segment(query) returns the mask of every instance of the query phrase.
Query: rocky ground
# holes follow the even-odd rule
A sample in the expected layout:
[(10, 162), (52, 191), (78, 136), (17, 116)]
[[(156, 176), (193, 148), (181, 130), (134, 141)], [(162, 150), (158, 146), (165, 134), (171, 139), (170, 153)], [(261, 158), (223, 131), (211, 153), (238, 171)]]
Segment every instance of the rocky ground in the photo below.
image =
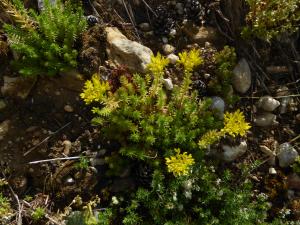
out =
[[(252, 127), (246, 140), (239, 140), (235, 143), (221, 143), (217, 158), (221, 158), (223, 166), (241, 169), (245, 165), (250, 166), (245, 173), (253, 182), (255, 189), (263, 191), (269, 195), (272, 205), (271, 215), (292, 214), (295, 220), (300, 220), (300, 177), (291, 166), (295, 164), (300, 171), (300, 161), (296, 165), (295, 160), (299, 156), (300, 126), (299, 98), (300, 84), (300, 37), (292, 37), (284, 41), (277, 41), (275, 46), (257, 41), (246, 42), (237, 36), (244, 12), (233, 0), (226, 7), (218, 2), (209, 2), (197, 21), (185, 16), (186, 6), (175, 1), (161, 4), (157, 1), (108, 1), (97, 0), (90, 4), (88, 0), (85, 6), (86, 15), (93, 15), (97, 20), (89, 19), (91, 24), (84, 36), (79, 59), (81, 63), (78, 69), (54, 78), (41, 77), (33, 78), (24, 78), (16, 75), (8, 65), (8, 61), (14, 54), (8, 50), (7, 55), (1, 55), (4, 63), (1, 67), (0, 124), (0, 157), (1, 177), (8, 181), (6, 192), (15, 204), (10, 217), (0, 224), (15, 224), (20, 213), (24, 224), (30, 224), (30, 212), (40, 205), (47, 209), (47, 215), (44, 224), (61, 224), (64, 207), (69, 205), (77, 194), (84, 196), (84, 201), (88, 201), (94, 194), (100, 195), (102, 199), (110, 199), (113, 194), (135, 186), (134, 178), (125, 169), (120, 176), (109, 179), (103, 179), (107, 163), (106, 158), (115, 147), (113, 143), (101, 139), (97, 127), (91, 126), (90, 121), (92, 117), (90, 110), (79, 97), (87, 76), (99, 72), (104, 78), (116, 70), (117, 66), (124, 65), (130, 70), (144, 73), (152, 53), (162, 52), (174, 65), (178, 59), (178, 53), (185, 49), (200, 48), (204, 58), (209, 59), (213, 53), (228, 45), (236, 48), (238, 62), (234, 69), (231, 94), (239, 97), (237, 103), (226, 105), (221, 97), (213, 97), (213, 106), (223, 111), (228, 109), (239, 108), (244, 111)], [(209, 63), (193, 73), (196, 88), (200, 90), (199, 83), (206, 87), (213, 78), (213, 65)], [(88, 169), (84, 171), (77, 167), (79, 155), (85, 155), (89, 159)], [(47, 159), (57, 159), (63, 157), (78, 157), (73, 160), (56, 160), (44, 162), (34, 162)], [(175, 70), (170, 72), (170, 80), (166, 79), (166, 88), (177, 81), (172, 75)]]

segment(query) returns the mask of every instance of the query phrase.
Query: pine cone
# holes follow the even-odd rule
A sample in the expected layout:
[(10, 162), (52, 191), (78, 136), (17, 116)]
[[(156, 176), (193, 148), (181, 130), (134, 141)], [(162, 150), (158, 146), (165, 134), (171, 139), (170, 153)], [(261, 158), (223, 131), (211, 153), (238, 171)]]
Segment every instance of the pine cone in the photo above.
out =
[(207, 86), (202, 80), (196, 79), (198, 80), (194, 80), (192, 83), (193, 89), (197, 90), (200, 97), (201, 96), (205, 96), (207, 93)]
[(200, 4), (199, 0), (186, 0), (184, 6), (184, 10), (186, 19), (199, 22), (200, 18), (203, 18), (205, 14), (205, 8)]
[(163, 6), (158, 6), (156, 10), (155, 9), (156, 16), (154, 17), (153, 24), (154, 32), (155, 34), (160, 36), (167, 35), (169, 34), (172, 28), (174, 28), (175, 24), (175, 20), (172, 18), (171, 14), (167, 8)]
[(90, 26), (94, 26), (95, 24), (99, 22), (98, 18), (92, 15), (90, 15), (86, 17), (87, 21)]

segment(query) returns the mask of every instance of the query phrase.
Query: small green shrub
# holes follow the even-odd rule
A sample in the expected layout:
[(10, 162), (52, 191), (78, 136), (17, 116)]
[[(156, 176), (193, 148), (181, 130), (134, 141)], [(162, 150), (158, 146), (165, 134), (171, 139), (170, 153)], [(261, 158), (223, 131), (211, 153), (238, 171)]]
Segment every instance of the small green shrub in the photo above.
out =
[(300, 156), (298, 156), (295, 161), (292, 165), (292, 167), (293, 171), (299, 175), (300, 175)]
[[(180, 225), (187, 224), (191, 225), (212, 224), (262, 224), (265, 220), (268, 207), (264, 197), (252, 198), (250, 185), (247, 181), (239, 185), (232, 185), (234, 180), (228, 171), (218, 177), (216, 173), (205, 156), (205, 149), (200, 149), (198, 145), (199, 138), (208, 132), (215, 130), (219, 136), (227, 134), (233, 137), (246, 135), (246, 131), (251, 127), (245, 121), (243, 113), (238, 110), (234, 113), (228, 113), (224, 118), (224, 126), (222, 120), (210, 110), (211, 101), (204, 99), (199, 100), (196, 92), (191, 89), (191, 78), (193, 69), (203, 62), (199, 50), (194, 50), (179, 54), (180, 59), (178, 66), (182, 67), (182, 82), (168, 91), (164, 87), (163, 78), (165, 78), (164, 69), (170, 62), (159, 54), (152, 58), (152, 62), (148, 65), (149, 73), (145, 75), (136, 74), (132, 75), (126, 74), (109, 81), (102, 81), (95, 75), (91, 81), (87, 81), (81, 97), (88, 104), (93, 103), (92, 111), (95, 115), (93, 122), (99, 125), (101, 134), (106, 140), (115, 140), (120, 144), (121, 148), (112, 153), (112, 157), (107, 161), (118, 176), (117, 171), (121, 171), (118, 166), (127, 167), (124, 161), (147, 166), (151, 169), (150, 176), (144, 184), (136, 188), (135, 192), (121, 193), (117, 198), (124, 200), (112, 202), (106, 222), (112, 224), (139, 225)], [(232, 65), (235, 60), (230, 49), (227, 49), (228, 54), (224, 54), (218, 58), (220, 63), (230, 59), (228, 63)], [(224, 72), (230, 70), (231, 66), (225, 66)]]
[(87, 26), (85, 18), (83, 16), (83, 11), (80, 7), (73, 5), (68, 1), (64, 4), (59, 0), (53, 5), (49, 3), (49, 0), (45, 0), (45, 7), (40, 14), (37, 13), (32, 10), (27, 11), (24, 7), (20, 0), (13, 0), (14, 5), (7, 0), (2, 0), (2, 4), (5, 8), (12, 9), (10, 12), (17, 23), (13, 25), (7, 24), (4, 25), (4, 29), (8, 36), (10, 45), (15, 52), (19, 54), (19, 58), (12, 63), (18, 70), (21, 75), (28, 76), (43, 75), (45, 74), (51, 76), (67, 70), (71, 68), (76, 67), (77, 63), (76, 59), (78, 52), (74, 47), (76, 41)]
[(76, 167), (79, 169), (83, 170), (87, 170), (89, 166), (89, 162), (88, 158), (84, 156), (80, 156), (79, 162), (77, 164), (76, 162)]
[(272, 0), (268, 1), (264, 0), (247, 0), (249, 7), (249, 12), (246, 19), (248, 23), (249, 27), (247, 27), (243, 30), (242, 35), (247, 36), (253, 34), (258, 37), (265, 40), (269, 41), (273, 38), (277, 37), (285, 33), (291, 33), (297, 31), (299, 27), (300, 17), (300, 7), (299, 0)]
[(117, 88), (109, 86), (107, 81), (100, 81), (93, 77), (91, 81), (87, 81), (84, 91), (80, 96), (88, 103), (94, 102), (100, 105), (93, 108), (92, 110), (96, 116), (93, 120), (94, 124), (102, 125), (101, 134), (108, 139), (117, 141), (122, 145), (120, 154), (139, 159), (148, 159), (152, 157), (158, 157), (167, 156), (172, 153), (174, 148), (179, 148), (184, 149), (188, 152), (196, 151), (198, 138), (208, 130), (221, 127), (223, 122), (220, 119), (216, 118), (209, 108), (211, 104), (209, 100), (198, 101), (196, 91), (190, 91), (192, 68), (202, 63), (199, 51), (194, 50), (180, 54), (180, 65), (183, 65), (183, 80), (181, 84), (175, 87), (170, 94), (163, 88), (164, 68), (168, 65), (168, 60), (159, 55), (152, 57), (152, 62), (149, 66), (150, 74), (143, 75), (135, 74), (131, 77), (125, 76), (118, 77), (120, 82), (112, 82), (121, 84)]
[(36, 221), (41, 220), (45, 215), (45, 209), (41, 207), (37, 207), (33, 212), (31, 215), (33, 220)]
[(11, 215), (12, 215), (12, 209), (9, 201), (8, 198), (4, 197), (2, 193), (0, 191), (0, 221), (6, 217), (7, 217)]
[(231, 80), (232, 80), (234, 66), (236, 65), (237, 58), (235, 50), (233, 47), (225, 46), (224, 47), (221, 51), (220, 51), (215, 54), (214, 57), (216, 68), (215, 75), (216, 73), (216, 78), (211, 80), (208, 85), (208, 87), (212, 93), (213, 93), (218, 96), (220, 96), (224, 98), (226, 102), (231, 103), (233, 103), (237, 97), (229, 95), (232, 88), (231, 84), (232, 84)]

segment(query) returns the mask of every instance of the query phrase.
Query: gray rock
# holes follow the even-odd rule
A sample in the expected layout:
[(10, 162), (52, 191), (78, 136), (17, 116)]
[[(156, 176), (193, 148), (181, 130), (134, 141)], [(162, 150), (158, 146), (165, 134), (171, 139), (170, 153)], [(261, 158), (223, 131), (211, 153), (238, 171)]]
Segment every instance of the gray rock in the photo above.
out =
[(265, 127), (267, 126), (278, 125), (278, 121), (276, 121), (276, 115), (273, 114), (268, 112), (264, 112), (266, 113), (263, 113), (259, 115), (257, 115), (254, 119), (254, 123), (258, 126)]
[(247, 145), (246, 141), (242, 141), (241, 143), (240, 141), (240, 145), (234, 146), (223, 145), (222, 147), (224, 151), (222, 157), (223, 160), (227, 162), (231, 162), (233, 161), (242, 155), (247, 151)]
[(162, 42), (165, 44), (169, 43), (168, 42), (168, 38), (166, 37), (162, 37)]
[(225, 103), (223, 99), (219, 97), (216, 96), (211, 98), (212, 100), (212, 102), (211, 109), (216, 110), (218, 111), (218, 115), (222, 118), (223, 118), (223, 116), (225, 108)]
[(299, 155), (295, 148), (288, 143), (284, 143), (279, 146), (279, 152), (277, 156), (278, 158), (280, 167), (287, 167), (293, 163)]
[(3, 121), (0, 125), (0, 140), (3, 140), (4, 136), (6, 135), (9, 130), (11, 122), (10, 120), (7, 120)]
[(126, 65), (130, 69), (137, 72), (146, 72), (147, 65), (151, 60), (151, 55), (154, 53), (149, 48), (142, 45), (137, 42), (128, 39), (115, 27), (107, 27), (105, 30), (107, 34), (107, 51), (109, 58), (114, 64), (119, 65)]
[(3, 77), (4, 81), (4, 85), (1, 88), (1, 92), (3, 95), (4, 96), (9, 96), (14, 98), (18, 98), (25, 99), (29, 94), (36, 81), (37, 78), (35, 77), (30, 78), (18, 77), (13, 77), (5, 76)]
[(174, 52), (175, 51), (175, 47), (169, 44), (165, 44), (165, 46), (164, 44), (162, 48), (164, 53), (164, 54), (168, 55)]
[(235, 67), (233, 71), (233, 74), (232, 83), (235, 90), (240, 93), (246, 93), (249, 89), (251, 85), (251, 71), (248, 62), (247, 63), (246, 59), (242, 58)]
[(180, 58), (176, 55), (172, 53), (173, 54), (169, 54), (167, 57), (169, 60), (171, 64), (176, 64), (179, 59)]
[(280, 105), (280, 102), (273, 98), (274, 97), (268, 96), (264, 96), (260, 98), (257, 104), (258, 107), (266, 111), (272, 112), (273, 111)]

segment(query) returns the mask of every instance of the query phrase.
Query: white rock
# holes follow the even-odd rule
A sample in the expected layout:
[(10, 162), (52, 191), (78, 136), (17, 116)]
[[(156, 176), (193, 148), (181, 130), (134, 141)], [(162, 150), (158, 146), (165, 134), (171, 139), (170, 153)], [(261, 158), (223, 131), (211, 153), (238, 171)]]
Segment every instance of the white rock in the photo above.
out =
[(242, 141), (239, 146), (233, 146), (223, 145), (222, 147), (224, 151), (223, 156), (224, 157), (222, 157), (224, 161), (229, 162), (233, 161), (242, 155), (247, 151), (247, 145), (246, 141)]
[(169, 54), (167, 57), (169, 60), (171, 64), (176, 64), (179, 59), (180, 58), (176, 55), (172, 53), (173, 54)]
[(162, 48), (164, 53), (164, 54), (168, 55), (174, 52), (175, 51), (175, 47), (169, 44), (165, 44), (165, 46), (164, 44)]
[(110, 60), (117, 65), (126, 65), (130, 69), (137, 72), (146, 72), (147, 65), (151, 60), (151, 56), (154, 53), (149, 48), (142, 45), (137, 42), (127, 39), (117, 28), (113, 27), (107, 27), (105, 30), (107, 34), (107, 52)]
[(268, 96), (264, 96), (260, 98), (257, 104), (258, 107), (266, 111), (272, 112), (273, 111), (280, 105), (280, 102), (273, 98), (274, 97)]
[(271, 174), (273, 175), (277, 174), (277, 170), (276, 172), (275, 168), (271, 167), (269, 169), (269, 174)]
[(249, 89), (251, 85), (251, 71), (248, 62), (247, 63), (246, 59), (242, 58), (235, 67), (233, 71), (233, 75), (232, 82), (234, 89), (240, 93), (246, 93)]
[(171, 29), (169, 34), (171, 37), (175, 37), (177, 33), (176, 29)]
[(171, 79), (169, 78), (165, 78), (167, 79), (163, 79), (164, 83), (164, 87), (165, 86), (167, 90), (172, 90), (173, 88), (173, 84)]
[(266, 112), (256, 116), (256, 118), (254, 118), (254, 123), (258, 126), (264, 127), (267, 126), (278, 125), (278, 121), (276, 121), (276, 115), (275, 115), (271, 113)]
[(295, 148), (288, 143), (284, 143), (279, 146), (279, 152), (277, 156), (278, 158), (280, 167), (287, 167), (293, 163), (299, 155)]

